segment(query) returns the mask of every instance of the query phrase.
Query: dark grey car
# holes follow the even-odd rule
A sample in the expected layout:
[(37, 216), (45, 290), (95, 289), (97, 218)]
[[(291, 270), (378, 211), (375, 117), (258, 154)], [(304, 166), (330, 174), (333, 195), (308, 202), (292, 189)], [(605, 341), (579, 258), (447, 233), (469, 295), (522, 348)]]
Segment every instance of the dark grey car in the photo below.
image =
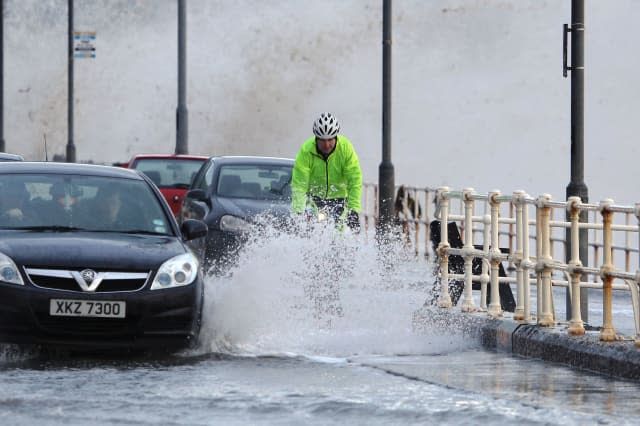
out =
[(181, 222), (187, 219), (196, 219), (204, 221), (208, 227), (207, 238), (190, 242), (190, 246), (198, 253), (206, 271), (221, 273), (236, 261), (237, 255), (251, 230), (258, 226), (259, 218), (274, 219), (280, 221), (289, 217), (291, 197), (290, 183), (294, 160), (281, 158), (246, 156), (231, 156), (227, 157), (211, 157), (201, 168), (196, 175), (186, 196), (179, 217)]

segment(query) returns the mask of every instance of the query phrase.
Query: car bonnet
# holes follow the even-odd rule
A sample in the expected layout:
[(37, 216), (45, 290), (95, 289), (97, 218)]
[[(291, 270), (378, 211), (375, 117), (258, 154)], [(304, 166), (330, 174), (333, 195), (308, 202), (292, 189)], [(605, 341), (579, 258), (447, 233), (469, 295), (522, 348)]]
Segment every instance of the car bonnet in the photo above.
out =
[(188, 251), (177, 237), (161, 236), (144, 236), (108, 233), (70, 232), (69, 233), (53, 232), (44, 233), (40, 232), (6, 231), (0, 234), (0, 251), (11, 258), (18, 266), (60, 268), (89, 268), (130, 271), (147, 271), (158, 268), (164, 261)]
[(245, 218), (249, 218), (263, 213), (275, 216), (284, 216), (289, 214), (290, 210), (290, 201), (258, 200), (254, 199), (234, 198), (226, 198), (220, 197), (217, 200), (222, 210), (229, 214)]

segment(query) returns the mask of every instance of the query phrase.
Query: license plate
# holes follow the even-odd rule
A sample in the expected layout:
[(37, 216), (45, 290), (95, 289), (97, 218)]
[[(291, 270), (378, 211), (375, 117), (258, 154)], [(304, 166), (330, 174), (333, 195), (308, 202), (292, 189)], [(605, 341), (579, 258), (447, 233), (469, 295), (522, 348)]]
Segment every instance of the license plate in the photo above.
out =
[(50, 315), (55, 316), (93, 317), (110, 318), (125, 318), (126, 303), (123, 301), (96, 301), (82, 300), (60, 299), (50, 299)]

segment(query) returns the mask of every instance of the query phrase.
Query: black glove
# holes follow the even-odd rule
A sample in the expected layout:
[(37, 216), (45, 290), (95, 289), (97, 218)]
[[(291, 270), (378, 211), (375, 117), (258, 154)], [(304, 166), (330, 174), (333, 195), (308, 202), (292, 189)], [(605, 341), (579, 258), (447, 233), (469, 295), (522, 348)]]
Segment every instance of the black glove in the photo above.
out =
[(347, 218), (347, 225), (351, 230), (355, 232), (359, 232), (360, 230), (361, 225), (360, 224), (360, 220), (358, 212), (351, 210), (348, 215)]

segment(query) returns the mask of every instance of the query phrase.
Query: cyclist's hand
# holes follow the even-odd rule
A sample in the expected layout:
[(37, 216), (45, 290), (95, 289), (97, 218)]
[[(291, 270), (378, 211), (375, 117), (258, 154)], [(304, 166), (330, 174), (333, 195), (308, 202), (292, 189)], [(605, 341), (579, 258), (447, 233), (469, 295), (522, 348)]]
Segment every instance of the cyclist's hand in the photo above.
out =
[(309, 207), (307, 207), (304, 212), (303, 214), (307, 222), (311, 222), (316, 220), (316, 214), (314, 211), (314, 210)]
[(347, 224), (351, 230), (355, 232), (359, 232), (360, 230), (361, 225), (360, 224), (360, 220), (358, 212), (351, 210), (348, 215), (347, 218)]

